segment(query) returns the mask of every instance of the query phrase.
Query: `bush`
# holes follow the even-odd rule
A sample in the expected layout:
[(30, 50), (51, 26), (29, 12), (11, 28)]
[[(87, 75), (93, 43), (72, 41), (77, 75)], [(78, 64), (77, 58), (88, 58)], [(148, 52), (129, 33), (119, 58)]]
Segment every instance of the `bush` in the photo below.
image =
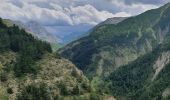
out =
[(95, 93), (91, 93), (90, 96), (90, 100), (103, 100), (103, 98), (99, 95)]
[(4, 82), (8, 80), (8, 74), (6, 72), (2, 72), (0, 75), (0, 78), (1, 82)]
[(13, 89), (12, 88), (8, 88), (7, 91), (7, 93), (12, 94), (13, 94)]
[(65, 96), (66, 95), (70, 95), (71, 94), (67, 89), (66, 85), (64, 83), (60, 83), (58, 87), (60, 88), (60, 94)]
[(43, 83), (39, 83), (41, 84), (32, 84), (28, 86), (25, 87), (23, 91), (22, 89), (21, 95), (20, 93), (17, 97), (17, 100), (53, 100), (54, 96), (53, 98), (52, 93), (50, 93), (49, 87), (45, 84)]

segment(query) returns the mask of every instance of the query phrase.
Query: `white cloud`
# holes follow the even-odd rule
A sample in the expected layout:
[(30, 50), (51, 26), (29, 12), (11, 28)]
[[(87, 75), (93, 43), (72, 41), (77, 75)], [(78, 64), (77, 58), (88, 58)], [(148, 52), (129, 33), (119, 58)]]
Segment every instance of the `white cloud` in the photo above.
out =
[(8, 19), (17, 20), (24, 22), (31, 21), (29, 20), (34, 20), (38, 22), (47, 28), (49, 32), (56, 34), (60, 37), (62, 37), (66, 42), (65, 38), (67, 38), (70, 34), (72, 35), (81, 34), (87, 31), (95, 25), (111, 17), (124, 17), (131, 16), (142, 13), (143, 12), (150, 9), (156, 8), (165, 3), (166, 2), (170, 1), (170, 0), (156, 0), (158, 2), (154, 2), (155, 0), (1, 0), (0, 7), (0, 17)]
[[(7, 1), (5, 0), (4, 2), (0, 4), (0, 13), (1, 17), (16, 20), (20, 20), (24, 21), (35, 20), (43, 24), (44, 25), (76, 25), (84, 23), (89, 24), (96, 24), (106, 19), (114, 16), (113, 14), (107, 11), (100, 11), (95, 8), (91, 5), (76, 6), (75, 8), (74, 6), (68, 7), (63, 7), (57, 4), (51, 3), (49, 3), (49, 7), (50, 5), (53, 9), (48, 8), (40, 7), (33, 3), (33, 2), (37, 2), (39, 1), (47, 3), (46, 0), (35, 0), (30, 3), (29, 1), (18, 1), (17, 4), (13, 2), (11, 4), (11, 1)], [(19, 4), (20, 2), (20, 5), (16, 5)]]
[(126, 12), (119, 12), (113, 15), (115, 16), (112, 17), (128, 17), (132, 15)]
[(84, 6), (72, 7), (69, 9), (67, 9), (68, 13), (72, 19), (75, 25), (76, 23), (76, 25), (79, 24), (85, 23), (88, 24), (94, 24), (94, 25), (100, 22), (106, 20), (104, 19), (109, 18), (114, 16), (113, 14), (106, 11), (99, 11), (92, 6), (90, 5), (86, 5)]
[(22, 2), (22, 8), (19, 7), (15, 5), (10, 2), (4, 2), (0, 4), (0, 13), (1, 17), (6, 18), (12, 19), (15, 20), (27, 21), (31, 20), (35, 20), (45, 25), (57, 25), (55, 24), (61, 25), (65, 25), (72, 24), (72, 20), (71, 19), (68, 15), (61, 11), (57, 11), (52, 9), (42, 8), (39, 7), (35, 5), (24, 2)]
[(115, 9), (119, 9), (120, 12), (122, 12), (122, 11), (132, 15), (136, 15), (146, 11), (152, 9), (158, 8), (159, 6), (151, 4), (147, 4), (137, 3), (133, 3), (130, 5), (125, 3), (126, 0), (118, 0), (120, 1), (116, 0), (110, 0), (110, 1), (115, 8)]
[[(4, 18), (7, 18), (15, 20), (27, 21), (31, 20), (35, 20), (43, 24), (44, 25), (72, 25), (76, 25), (84, 23), (85, 24), (90, 24), (94, 25), (108, 18), (113, 17), (119, 17), (135, 15), (150, 9), (158, 7), (158, 6), (148, 3), (150, 4), (143, 4), (142, 1), (140, 2), (128, 4), (127, 3), (128, 0), (1, 0), (0, 7), (0, 16)], [(146, 0), (143, 0), (144, 3), (146, 3)], [(132, 1), (134, 0), (130, 0), (128, 1)]]

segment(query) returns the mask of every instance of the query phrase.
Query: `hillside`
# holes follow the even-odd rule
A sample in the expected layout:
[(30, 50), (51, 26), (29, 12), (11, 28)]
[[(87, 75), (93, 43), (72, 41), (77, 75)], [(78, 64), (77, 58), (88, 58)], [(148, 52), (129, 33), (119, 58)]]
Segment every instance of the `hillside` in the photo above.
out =
[(46, 29), (37, 22), (35, 21), (30, 21), (26, 23), (23, 23), (19, 21), (14, 21), (7, 19), (3, 19), (3, 21), (8, 27), (9, 25), (9, 27), (14, 25), (14, 24), (20, 27), (21, 28), (22, 28), (28, 32), (28, 33), (32, 33), (31, 34), (39, 39), (44, 40), (42, 41), (46, 41), (50, 43), (57, 43), (58, 38), (52, 34), (48, 33)]
[(109, 76), (111, 72), (115, 71), (118, 68), (123, 65), (125, 65), (137, 59), (138, 57), (143, 55), (151, 51), (164, 40), (164, 38), (168, 33), (169, 35), (169, 26), (170, 20), (169, 14), (170, 8), (170, 4), (167, 4), (157, 9), (150, 10), (143, 13), (137, 16), (131, 17), (130, 17), (115, 25), (113, 24), (103, 25), (94, 28), (90, 35), (82, 38), (69, 44), (63, 48), (59, 50), (60, 55), (70, 60), (89, 77), (91, 78), (95, 76), (95, 80), (96, 78), (97, 77), (105, 77)]
[[(30, 34), (28, 34), (25, 30), (21, 29), (15, 25), (8, 27), (3, 23), (2, 19), (0, 19), (0, 84), (0, 100), (25, 100), (26, 98), (29, 100), (78, 100), (82, 99), (93, 100), (104, 100), (108, 98), (108, 96), (101, 95), (94, 92), (94, 88), (91, 87), (88, 79), (84, 76), (82, 72), (76, 68), (74, 64), (67, 60), (51, 53), (52, 52), (50, 44), (42, 41), (35, 38)], [(111, 95), (109, 98), (113, 98)]]
[[(41, 98), (41, 100), (46, 100), (63, 99), (68, 97), (73, 99), (74, 100), (73, 96), (80, 95), (85, 98), (85, 97), (88, 98), (89, 96), (90, 90), (90, 86), (88, 80), (83, 74), (83, 73), (76, 68), (72, 63), (65, 59), (58, 58), (58, 57), (48, 53), (42, 56), (40, 60), (36, 62), (36, 66), (39, 66), (39, 71), (35, 74), (28, 74), (24, 76), (20, 77), (16, 77), (15, 73), (12, 69), (10, 70), (9, 70), (8, 66), (16, 66), (10, 63), (16, 60), (17, 54), (13, 52), (7, 52), (0, 55), (1, 61), (1, 71), (0, 75), (1, 83), (0, 100), (25, 100), (25, 98), (29, 99), (30, 100), (36, 100)], [(86, 93), (88, 95), (82, 95)]]
[(33, 35), (34, 37), (39, 39), (43, 41), (49, 42), (51, 44), (53, 51), (56, 51), (59, 47), (60, 49), (60, 44), (58, 43), (59, 39), (58, 37), (53, 34), (52, 34), (46, 31), (48, 30), (44, 29), (46, 28), (44, 27), (37, 22), (35, 21), (30, 21), (26, 23), (23, 23), (19, 21), (15, 21), (8, 19), (3, 19), (3, 22), (9, 27), (13, 26), (14, 24), (20, 28), (25, 30), (27, 32)]
[(170, 43), (169, 38), (170, 40), (170, 35), (167, 35), (167, 36), (163, 43), (161, 44), (151, 52), (146, 54), (143, 56), (138, 58), (138, 59), (131, 63), (127, 65), (121, 67), (110, 75), (109, 78), (106, 79), (107, 81), (105, 85), (105, 87), (107, 83), (110, 83), (107, 88), (109, 88), (110, 89), (112, 94), (118, 98), (116, 99), (125, 100), (122, 98), (126, 98), (126, 100), (169, 100), (170, 94), (170, 88), (169, 90), (170, 82), (169, 80), (170, 74), (169, 75), (170, 69)]

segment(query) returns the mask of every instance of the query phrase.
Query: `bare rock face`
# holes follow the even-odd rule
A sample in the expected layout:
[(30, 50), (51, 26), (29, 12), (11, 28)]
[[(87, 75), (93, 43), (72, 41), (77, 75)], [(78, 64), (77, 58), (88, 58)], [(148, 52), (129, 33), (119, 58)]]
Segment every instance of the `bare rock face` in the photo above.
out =
[(162, 94), (163, 99), (164, 98), (168, 98), (169, 95), (170, 97), (170, 87), (167, 87)]
[(156, 59), (154, 66), (153, 64), (153, 69), (155, 69), (155, 73), (152, 79), (152, 81), (158, 76), (161, 71), (165, 66), (166, 65), (170, 62), (170, 52), (163, 52), (157, 60)]

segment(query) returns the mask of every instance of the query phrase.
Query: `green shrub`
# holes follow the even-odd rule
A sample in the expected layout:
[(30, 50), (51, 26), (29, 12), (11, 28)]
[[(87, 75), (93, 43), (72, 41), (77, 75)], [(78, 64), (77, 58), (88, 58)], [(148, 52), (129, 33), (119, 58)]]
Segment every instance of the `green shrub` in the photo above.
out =
[(0, 75), (0, 78), (1, 82), (4, 82), (8, 80), (8, 74), (6, 72), (2, 72)]
[(54, 98), (50, 92), (49, 88), (46, 84), (42, 83), (40, 84), (32, 84), (28, 86), (27, 86), (22, 90), (21, 94), (20, 94), (17, 96), (17, 100), (53, 100), (53, 98)]

